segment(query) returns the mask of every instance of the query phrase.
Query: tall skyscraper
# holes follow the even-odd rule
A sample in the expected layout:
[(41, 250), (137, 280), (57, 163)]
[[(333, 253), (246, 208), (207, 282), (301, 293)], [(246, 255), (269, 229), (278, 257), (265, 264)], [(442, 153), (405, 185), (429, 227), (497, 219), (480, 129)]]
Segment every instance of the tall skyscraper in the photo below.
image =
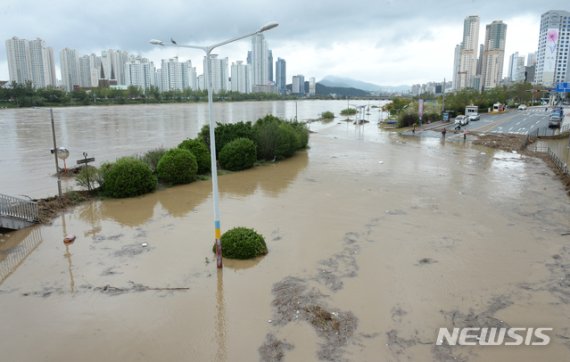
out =
[(479, 27), (479, 16), (469, 16), (465, 18), (464, 25), (463, 40), (461, 44), (459, 68), (457, 79), (458, 89), (468, 88), (473, 87), (473, 81), (476, 74), (477, 66), (477, 59)]
[(14, 37), (6, 41), (6, 46), (10, 81), (22, 84), (30, 81), (35, 88), (44, 88), (50, 86), (56, 86), (55, 65), (53, 53), (53, 49), (46, 46), (44, 40), (38, 39), (30, 41)]
[(65, 90), (69, 92), (73, 91), (74, 87), (80, 87), (79, 68), (79, 59), (75, 49), (64, 48), (60, 52), (60, 60), (62, 80)]
[(273, 63), (273, 59), (272, 50), (268, 50), (268, 60), (267, 64), (268, 68), (268, 81), (270, 82), (274, 82), (274, 76)]
[(486, 28), (484, 48), (482, 68), (481, 79), (481, 89), (487, 89), (496, 87), (502, 79), (502, 74), (503, 70), (507, 25), (501, 21), (493, 21), (492, 23), (487, 25)]
[(278, 58), (275, 65), (276, 69), (276, 82), (277, 88), (279, 93), (283, 94), (286, 93), (286, 62), (283, 58)]
[(570, 12), (559, 10), (552, 10), (542, 14), (540, 28), (535, 77), (535, 83), (550, 87), (554, 87), (557, 83), (570, 81), (570, 60), (569, 53), (570, 31)]
[(461, 44), (457, 44), (454, 51), (454, 60), (452, 74), (452, 87), (455, 91), (459, 89), (459, 80), (458, 76), (460, 71), (461, 49)]
[(258, 85), (264, 85), (268, 84), (269, 80), (268, 69), (269, 71), (268, 62), (268, 53), (267, 44), (263, 34), (257, 34), (252, 37), (252, 62), (253, 86)]
[(521, 57), (517, 51), (510, 56), (509, 60), (509, 64), (507, 77), (513, 82), (521, 82), (525, 80), (525, 59), (522, 55)]

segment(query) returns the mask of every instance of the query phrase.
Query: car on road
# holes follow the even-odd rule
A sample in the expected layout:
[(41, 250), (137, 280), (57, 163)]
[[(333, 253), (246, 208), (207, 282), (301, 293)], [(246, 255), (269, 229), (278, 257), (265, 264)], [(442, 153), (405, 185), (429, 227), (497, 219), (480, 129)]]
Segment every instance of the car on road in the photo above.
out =
[(518, 110), (526, 110), (527, 108), (527, 106), (523, 104), (522, 104), (518, 106)]
[(468, 124), (469, 122), (469, 118), (463, 115), (456, 116), (454, 124), (457, 125), (463, 126)]
[(560, 114), (552, 113), (549, 119), (548, 127), (551, 128), (556, 128), (560, 127), (562, 118), (561, 118)]

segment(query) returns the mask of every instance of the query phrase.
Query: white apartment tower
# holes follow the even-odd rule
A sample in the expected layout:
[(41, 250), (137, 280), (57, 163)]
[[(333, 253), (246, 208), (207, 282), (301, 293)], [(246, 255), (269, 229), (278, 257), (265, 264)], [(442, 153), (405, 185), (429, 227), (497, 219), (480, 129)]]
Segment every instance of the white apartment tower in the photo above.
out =
[(535, 83), (543, 85), (547, 87), (554, 87), (557, 83), (570, 81), (570, 58), (569, 54), (570, 32), (570, 12), (559, 10), (552, 10), (542, 14), (540, 28), (535, 77)]
[(497, 20), (486, 26), (484, 49), (482, 56), (481, 85), (481, 89), (486, 89), (495, 88), (502, 79), (502, 74), (503, 70), (507, 25), (501, 21)]
[[(226, 91), (229, 89), (228, 84), (229, 77), (228, 70), (228, 58), (218, 59), (216, 54), (210, 54), (210, 61), (209, 66), (212, 82), (212, 89), (214, 93), (218, 93), (221, 91)], [(208, 69), (206, 62), (208, 58), (204, 57), (203, 62), (204, 70)]]
[(6, 40), (6, 46), (10, 81), (22, 84), (28, 81), (32, 82), (32, 85), (37, 88), (44, 88), (50, 86), (56, 86), (55, 64), (52, 48), (46, 47), (45, 42), (39, 38), (35, 40), (29, 41), (15, 37)]
[(268, 84), (269, 80), (268, 68), (268, 53), (267, 44), (263, 34), (257, 34), (252, 37), (252, 47), (251, 58), (253, 82), (253, 86), (258, 85), (264, 85)]
[(155, 84), (155, 80), (154, 75), (156, 71), (155, 70), (154, 64), (147, 59), (139, 56), (137, 57), (130, 57), (130, 60), (125, 64), (125, 68), (124, 72), (125, 76), (125, 85), (130, 86), (134, 86), (144, 91), (148, 89)]
[(305, 87), (304, 83), (305, 83), (303, 75), (297, 75), (292, 77), (292, 93), (295, 94), (301, 95), (305, 95)]
[(75, 49), (64, 48), (60, 52), (60, 57), (61, 73), (63, 85), (66, 91), (69, 92), (73, 90), (75, 86), (80, 87), (79, 66), (79, 59)]
[(469, 16), (465, 18), (464, 25), (463, 40), (461, 44), (459, 63), (459, 68), (457, 76), (457, 89), (460, 89), (473, 87), (473, 81), (476, 74), (477, 66), (477, 60), (479, 27), (480, 21), (478, 16)]
[(251, 66), (242, 62), (244, 61), (238, 61), (231, 64), (231, 91), (235, 92), (246, 93), (252, 93)]

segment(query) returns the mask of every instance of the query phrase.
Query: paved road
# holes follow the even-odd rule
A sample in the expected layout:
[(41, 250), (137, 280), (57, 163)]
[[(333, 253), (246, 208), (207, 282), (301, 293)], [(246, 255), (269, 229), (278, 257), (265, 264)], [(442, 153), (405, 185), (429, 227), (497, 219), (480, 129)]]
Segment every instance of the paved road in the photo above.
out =
[[(471, 122), (467, 125), (462, 127), (462, 130), (497, 133), (522, 134), (527, 134), (530, 132), (535, 132), (539, 127), (541, 133), (548, 129), (548, 125), (550, 113), (550, 109), (546, 112), (544, 107), (533, 107), (523, 111), (515, 110), (510, 110), (501, 114), (481, 114), (480, 120)], [(451, 123), (445, 126), (449, 129), (455, 126)], [(566, 107), (565, 113), (569, 112), (570, 110)]]

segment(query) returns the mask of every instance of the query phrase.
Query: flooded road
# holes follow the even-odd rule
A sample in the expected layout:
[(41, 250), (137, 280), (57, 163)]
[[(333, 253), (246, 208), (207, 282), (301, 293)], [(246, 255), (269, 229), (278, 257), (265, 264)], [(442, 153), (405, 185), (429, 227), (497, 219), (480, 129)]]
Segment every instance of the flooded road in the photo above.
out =
[[(257, 260), (244, 262), (226, 260), (223, 271), (217, 272), (211, 250), (213, 239), (211, 184), (207, 181), (166, 189), (141, 198), (88, 202), (55, 219), (53, 224), (0, 237), (0, 322), (0, 348), (3, 356), (15, 361), (142, 361), (249, 361), (277, 359), (288, 361), (332, 360), (367, 361), (510, 361), (565, 360), (570, 352), (570, 238), (570, 202), (559, 181), (541, 161), (514, 154), (431, 138), (404, 138), (379, 131), (375, 125), (356, 126), (334, 122), (318, 126), (319, 132), (311, 135), (310, 148), (285, 161), (219, 177), (222, 231), (238, 225), (252, 227), (265, 236), (270, 254)], [(549, 346), (435, 347), (438, 327), (497, 326), (553, 328)], [(77, 235), (77, 240), (67, 247), (61, 240), (68, 232)]]

